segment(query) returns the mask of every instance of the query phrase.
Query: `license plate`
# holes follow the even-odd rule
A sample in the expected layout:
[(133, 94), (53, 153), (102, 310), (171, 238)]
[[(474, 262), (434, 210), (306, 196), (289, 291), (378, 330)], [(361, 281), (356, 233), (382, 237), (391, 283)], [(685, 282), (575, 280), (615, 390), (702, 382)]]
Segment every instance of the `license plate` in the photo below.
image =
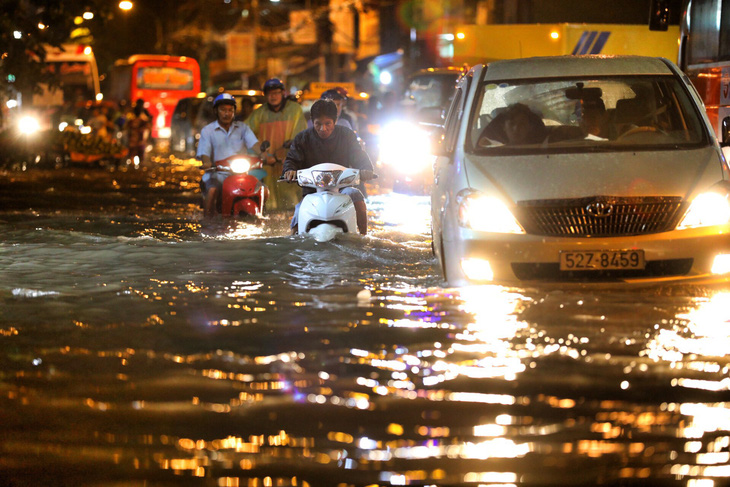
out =
[(610, 251), (560, 251), (560, 271), (585, 271), (608, 270), (645, 269), (644, 250), (612, 250)]

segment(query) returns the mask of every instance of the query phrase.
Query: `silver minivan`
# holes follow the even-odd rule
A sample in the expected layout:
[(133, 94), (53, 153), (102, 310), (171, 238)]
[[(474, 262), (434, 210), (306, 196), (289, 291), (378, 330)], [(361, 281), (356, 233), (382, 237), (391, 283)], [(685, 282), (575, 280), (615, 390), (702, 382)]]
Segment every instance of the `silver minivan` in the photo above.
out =
[(589, 282), (716, 281), (730, 277), (730, 171), (697, 94), (685, 75), (667, 59), (632, 56), (568, 56), (509, 60), (475, 66), (458, 81), (435, 162), (431, 212), (434, 250), (449, 285), (489, 282)]

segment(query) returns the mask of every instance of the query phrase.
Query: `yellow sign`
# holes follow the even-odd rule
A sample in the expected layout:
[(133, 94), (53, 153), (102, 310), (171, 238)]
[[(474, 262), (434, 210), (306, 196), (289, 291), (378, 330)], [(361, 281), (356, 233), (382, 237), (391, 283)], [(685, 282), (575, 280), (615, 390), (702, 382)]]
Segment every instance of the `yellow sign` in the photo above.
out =
[(313, 99), (315, 98), (319, 98), (324, 91), (335, 88), (339, 87), (344, 88), (347, 92), (349, 97), (356, 95), (356, 88), (354, 83), (350, 82), (312, 82), (308, 91), (307, 98)]
[(677, 60), (679, 31), (677, 26), (671, 26), (667, 32), (650, 31), (647, 25), (591, 24), (534, 24), (464, 25), (458, 26), (453, 44), (454, 52), (454, 64), (466, 63), (473, 64), (503, 59), (521, 58), (535, 56), (580, 55), (592, 54), (611, 55), (620, 55), (627, 54), (665, 57), (673, 60)]

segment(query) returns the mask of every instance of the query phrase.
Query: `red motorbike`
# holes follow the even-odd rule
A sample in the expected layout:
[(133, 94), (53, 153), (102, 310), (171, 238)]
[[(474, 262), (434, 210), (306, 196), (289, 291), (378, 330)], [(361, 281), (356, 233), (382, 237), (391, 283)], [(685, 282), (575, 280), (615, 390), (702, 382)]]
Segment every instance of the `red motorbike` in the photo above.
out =
[(250, 215), (258, 218), (262, 217), (265, 203), (269, 196), (269, 190), (261, 181), (266, 174), (259, 157), (251, 155), (235, 155), (220, 161), (216, 161), (216, 170), (230, 172), (229, 176), (223, 182), (219, 203), (220, 212), (225, 217), (234, 217)]

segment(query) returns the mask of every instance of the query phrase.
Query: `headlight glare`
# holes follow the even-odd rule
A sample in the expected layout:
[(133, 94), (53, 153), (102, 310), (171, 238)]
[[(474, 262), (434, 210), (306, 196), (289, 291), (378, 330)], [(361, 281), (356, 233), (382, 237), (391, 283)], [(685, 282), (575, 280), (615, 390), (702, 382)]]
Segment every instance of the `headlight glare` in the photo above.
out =
[(726, 224), (730, 222), (730, 203), (726, 195), (715, 192), (708, 192), (698, 195), (692, 202), (689, 209), (676, 229), (680, 229), (693, 228)]
[(463, 194), (459, 199), (459, 211), (458, 220), (460, 226), (479, 231), (498, 233), (521, 234), (525, 233), (522, 228), (506, 205), (502, 201), (497, 198), (484, 195), (474, 191)]
[(230, 167), (231, 171), (237, 174), (241, 174), (247, 172), (251, 166), (250, 161), (245, 158), (236, 158), (230, 161)]
[(385, 127), (380, 137), (380, 159), (384, 164), (392, 166), (395, 171), (406, 174), (417, 174), (434, 161), (430, 149), (430, 141), (428, 133), (416, 124), (409, 122), (393, 122)]
[(38, 132), (40, 129), (40, 125), (37, 119), (31, 116), (24, 116), (19, 120), (18, 125), (20, 132), (24, 134), (32, 134)]

